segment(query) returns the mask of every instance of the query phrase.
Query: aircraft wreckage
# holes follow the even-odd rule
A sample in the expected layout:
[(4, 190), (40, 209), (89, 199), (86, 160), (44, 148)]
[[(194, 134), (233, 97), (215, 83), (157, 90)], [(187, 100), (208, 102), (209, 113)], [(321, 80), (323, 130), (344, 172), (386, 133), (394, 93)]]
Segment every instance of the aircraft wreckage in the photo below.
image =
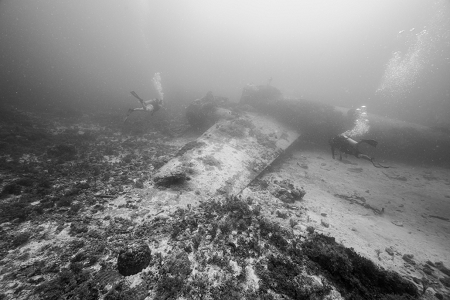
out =
[[(229, 103), (226, 98), (213, 96), (210, 92), (203, 98), (197, 100), (187, 108), (187, 118), (193, 127), (211, 126), (195, 141), (189, 143), (180, 149), (176, 157), (158, 170), (153, 179), (158, 191), (156, 197), (174, 201), (180, 204), (192, 204), (215, 197), (224, 197), (228, 195), (237, 195), (295, 141), (300, 137), (327, 146), (328, 139), (354, 126), (354, 110), (341, 108), (301, 99), (286, 99), (278, 89), (269, 85), (256, 86), (249, 85), (244, 88), (240, 102), (236, 104)], [(395, 120), (368, 114), (371, 129), (367, 136), (379, 140), (377, 155), (391, 159), (399, 158), (415, 160), (424, 159), (431, 161), (443, 161), (450, 148), (450, 139), (447, 134), (421, 125)], [(430, 153), (426, 157), (416, 155), (421, 152)]]

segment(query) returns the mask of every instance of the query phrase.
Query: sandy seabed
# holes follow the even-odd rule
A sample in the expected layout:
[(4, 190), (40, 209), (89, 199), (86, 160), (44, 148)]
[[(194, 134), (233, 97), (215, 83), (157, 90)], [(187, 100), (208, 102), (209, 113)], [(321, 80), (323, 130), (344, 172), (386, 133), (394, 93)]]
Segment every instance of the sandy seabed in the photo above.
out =
[[(303, 187), (307, 192), (301, 205), (309, 209), (310, 222), (317, 224), (317, 230), (334, 236), (338, 241), (362, 254), (382, 266), (405, 275), (421, 276), (418, 266), (405, 262), (402, 255), (410, 253), (418, 264), (428, 261), (435, 262), (441, 261), (446, 265), (450, 265), (450, 170), (436, 167), (414, 166), (396, 162), (385, 162), (391, 167), (386, 169), (373, 167), (371, 163), (354, 157), (344, 157), (342, 161), (332, 159), (330, 151), (316, 145), (305, 143), (291, 151), (291, 155), (280, 162), (275, 171), (267, 173), (264, 177), (278, 177), (290, 180)], [(322, 223), (330, 225), (325, 227)]]

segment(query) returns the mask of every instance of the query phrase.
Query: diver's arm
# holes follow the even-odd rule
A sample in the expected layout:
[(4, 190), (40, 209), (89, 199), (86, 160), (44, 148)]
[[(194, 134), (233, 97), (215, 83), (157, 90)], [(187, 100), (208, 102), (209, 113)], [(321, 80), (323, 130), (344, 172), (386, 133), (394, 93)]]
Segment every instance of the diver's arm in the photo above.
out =
[(347, 141), (349, 144), (350, 145), (355, 148), (357, 148), (359, 144), (359, 143), (351, 138), (347, 137), (345, 137)]
[(144, 111), (145, 109), (140, 107), (139, 108), (135, 108), (131, 109), (128, 110), (127, 115), (130, 115), (132, 112), (137, 111)]

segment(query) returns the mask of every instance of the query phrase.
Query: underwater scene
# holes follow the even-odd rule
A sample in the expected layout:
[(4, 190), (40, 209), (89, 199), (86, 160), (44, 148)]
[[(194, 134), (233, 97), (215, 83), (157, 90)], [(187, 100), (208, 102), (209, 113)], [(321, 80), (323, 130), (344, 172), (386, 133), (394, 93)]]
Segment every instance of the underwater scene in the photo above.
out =
[(162, 299), (365, 300), (450, 299), (450, 0), (300, 0), (214, 0), (78, 0), (0, 1), (0, 299), (136, 299), (141, 300)]

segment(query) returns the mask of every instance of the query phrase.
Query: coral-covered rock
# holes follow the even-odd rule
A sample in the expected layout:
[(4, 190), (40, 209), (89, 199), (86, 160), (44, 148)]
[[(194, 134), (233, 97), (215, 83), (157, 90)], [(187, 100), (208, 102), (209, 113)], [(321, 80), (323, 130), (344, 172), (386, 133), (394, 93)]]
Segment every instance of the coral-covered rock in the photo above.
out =
[(186, 278), (191, 272), (192, 271), (191, 264), (190, 259), (189, 261), (188, 255), (185, 251), (181, 251), (181, 252), (171, 255), (164, 264), (163, 268), (165, 273), (171, 274), (173, 276), (181, 276), (182, 278)]
[(151, 260), (151, 251), (147, 244), (138, 242), (136, 242), (129, 245), (125, 248), (120, 251), (118, 258), (117, 265), (119, 273), (125, 276), (133, 275), (138, 273), (148, 266)]
[(302, 199), (306, 193), (302, 187), (299, 188), (294, 186), (289, 180), (284, 180), (280, 181), (274, 181), (269, 187), (269, 189), (272, 195), (276, 197), (282, 201), (288, 203), (293, 203), (298, 200)]
[(439, 279), (442, 284), (448, 288), (450, 288), (450, 278), (446, 277), (445, 278), (441, 278)]
[(89, 230), (87, 225), (82, 223), (83, 222), (72, 222), (70, 226), (70, 233), (71, 235), (75, 235), (85, 233)]
[(414, 256), (411, 254), (404, 254), (402, 258), (404, 261), (412, 265), (415, 265), (416, 264), (414, 260), (413, 261)]

